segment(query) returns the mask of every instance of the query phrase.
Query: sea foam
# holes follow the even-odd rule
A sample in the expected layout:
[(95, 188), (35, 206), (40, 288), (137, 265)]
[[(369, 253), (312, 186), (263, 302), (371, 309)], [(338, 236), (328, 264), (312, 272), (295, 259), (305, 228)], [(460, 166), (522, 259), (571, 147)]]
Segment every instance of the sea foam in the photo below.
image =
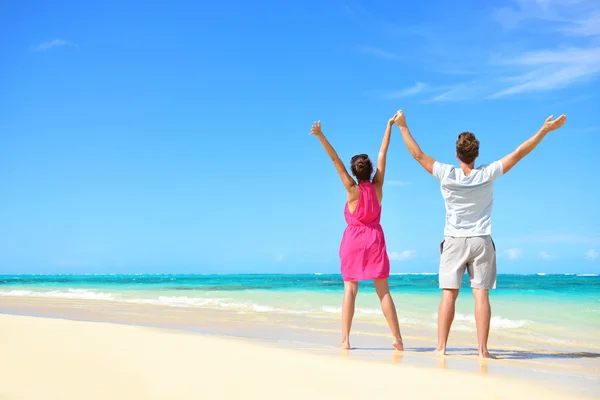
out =
[[(500, 316), (492, 316), (490, 323), (491, 328), (508, 329), (514, 329), (529, 325), (532, 321), (524, 320), (513, 320)], [(461, 313), (456, 313), (455, 316), (454, 321), (465, 322), (475, 325), (475, 318), (473, 314), (466, 315)], [(437, 320), (438, 314), (434, 313), (432, 317), (433, 319)]]
[(63, 298), (93, 300), (114, 300), (113, 294), (109, 293), (91, 291), (83, 289), (69, 289), (66, 291), (62, 291), (58, 290), (42, 292), (38, 291), (20, 290), (12, 290), (5, 292), (0, 292), (0, 296), (10, 297), (14, 296), (23, 297), (40, 297)]

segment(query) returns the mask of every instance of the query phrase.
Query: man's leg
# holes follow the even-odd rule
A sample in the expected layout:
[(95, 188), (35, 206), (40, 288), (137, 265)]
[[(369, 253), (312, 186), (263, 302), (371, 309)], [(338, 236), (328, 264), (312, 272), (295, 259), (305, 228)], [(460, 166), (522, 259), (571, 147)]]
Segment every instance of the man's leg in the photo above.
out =
[(438, 313), (438, 344), (435, 353), (439, 355), (446, 355), (446, 348), (450, 330), (455, 314), (455, 303), (459, 293), (459, 289), (443, 289), (442, 294), (442, 299), (439, 306)]
[(478, 341), (478, 352), (480, 357), (485, 358), (489, 358), (490, 356), (487, 345), (490, 327), (491, 313), (491, 307), (489, 301), (489, 290), (473, 288), (472, 290), (475, 302), (475, 316)]
[(438, 342), (437, 347), (434, 353), (438, 355), (445, 355), (449, 333), (455, 314), (455, 303), (458, 296), (461, 283), (466, 267), (468, 256), (465, 238), (446, 237), (440, 246), (441, 252), (439, 275), (439, 286), (442, 290), (442, 298), (438, 310)]
[(349, 339), (351, 326), (355, 309), (355, 302), (358, 290), (358, 282), (344, 282), (344, 295), (342, 309), (342, 339), (341, 348), (346, 350), (350, 349), (350, 343)]
[(496, 257), (495, 246), (490, 236), (477, 237), (469, 238), (469, 243), (471, 251), (474, 256), (472, 262), (469, 263), (468, 268), (475, 304), (475, 313), (478, 341), (478, 352), (480, 357), (485, 358), (491, 358), (487, 345), (490, 330), (491, 312), (491, 308), (489, 300), (489, 290), (496, 288)]

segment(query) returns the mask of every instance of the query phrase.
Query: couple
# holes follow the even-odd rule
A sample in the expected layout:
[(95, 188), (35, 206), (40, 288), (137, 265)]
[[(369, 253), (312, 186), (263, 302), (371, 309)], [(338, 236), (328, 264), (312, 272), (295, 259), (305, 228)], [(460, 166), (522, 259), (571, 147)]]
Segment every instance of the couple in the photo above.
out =
[(344, 294), (342, 312), (342, 349), (350, 349), (349, 335), (355, 308), (359, 280), (373, 280), (377, 294), (381, 302), (382, 310), (393, 335), (393, 347), (402, 352), (403, 346), (395, 305), (389, 291), (388, 280), (390, 268), (383, 231), (380, 223), (381, 205), (386, 163), (386, 157), (393, 125), (398, 125), (405, 144), (413, 158), (440, 182), (446, 209), (446, 222), (439, 269), (439, 287), (443, 290), (438, 312), (438, 342), (435, 354), (445, 355), (447, 342), (455, 311), (455, 306), (465, 269), (468, 272), (475, 302), (475, 312), (479, 357), (490, 358), (487, 346), (491, 315), (489, 300), (489, 290), (496, 287), (496, 251), (491, 235), (491, 215), (493, 199), (493, 184), (496, 178), (506, 173), (518, 162), (535, 148), (548, 133), (561, 127), (566, 121), (565, 114), (554, 120), (549, 116), (538, 132), (501, 160), (475, 168), (475, 161), (479, 154), (479, 142), (473, 133), (464, 132), (459, 135), (456, 144), (456, 154), (460, 167), (437, 162), (431, 157), (423, 153), (408, 129), (404, 113), (400, 109), (388, 122), (379, 154), (374, 175), (372, 162), (366, 154), (355, 155), (351, 160), (351, 171), (356, 180), (349, 175), (343, 163), (322, 132), (320, 121), (312, 126), (311, 134), (318, 138), (334, 165), (347, 191), (347, 202), (344, 213), (347, 224), (340, 247), (341, 272), (344, 282)]

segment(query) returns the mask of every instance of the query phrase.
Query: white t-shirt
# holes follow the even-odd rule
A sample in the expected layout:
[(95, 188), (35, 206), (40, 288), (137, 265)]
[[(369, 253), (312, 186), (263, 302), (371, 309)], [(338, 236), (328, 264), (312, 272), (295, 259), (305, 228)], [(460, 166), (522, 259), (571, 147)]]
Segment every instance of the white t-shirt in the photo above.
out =
[(440, 181), (441, 192), (445, 201), (446, 213), (445, 236), (464, 237), (482, 236), (491, 235), (491, 216), (493, 201), (493, 186), (495, 179), (503, 174), (503, 168), (500, 160), (487, 165), (483, 165), (472, 170), (470, 175), (466, 176), (462, 170), (452, 165), (440, 163), (436, 161), (433, 167), (433, 176)]

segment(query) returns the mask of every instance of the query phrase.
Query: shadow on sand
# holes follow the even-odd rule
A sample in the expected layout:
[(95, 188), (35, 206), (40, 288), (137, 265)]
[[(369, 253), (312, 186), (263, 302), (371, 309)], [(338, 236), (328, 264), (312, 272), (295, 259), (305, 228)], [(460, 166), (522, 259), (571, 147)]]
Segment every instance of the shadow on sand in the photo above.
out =
[(582, 352), (544, 352), (528, 351), (506, 350), (495, 350), (491, 351), (498, 359), (511, 359), (515, 360), (538, 359), (565, 359), (600, 358), (600, 353)]
[[(490, 353), (498, 359), (520, 360), (537, 359), (579, 359), (590, 358), (588, 359), (600, 358), (600, 353), (584, 352), (551, 352), (510, 350), (494, 349), (490, 349)], [(477, 348), (450, 348), (447, 355), (451, 356), (456, 353), (468, 353), (460, 355), (477, 355)], [(394, 349), (390, 347), (379, 347), (375, 348), (363, 347), (352, 347), (351, 351), (393, 351)], [(420, 348), (409, 348), (404, 349), (406, 353), (412, 352), (423, 353), (431, 353), (436, 349), (432, 347)]]

